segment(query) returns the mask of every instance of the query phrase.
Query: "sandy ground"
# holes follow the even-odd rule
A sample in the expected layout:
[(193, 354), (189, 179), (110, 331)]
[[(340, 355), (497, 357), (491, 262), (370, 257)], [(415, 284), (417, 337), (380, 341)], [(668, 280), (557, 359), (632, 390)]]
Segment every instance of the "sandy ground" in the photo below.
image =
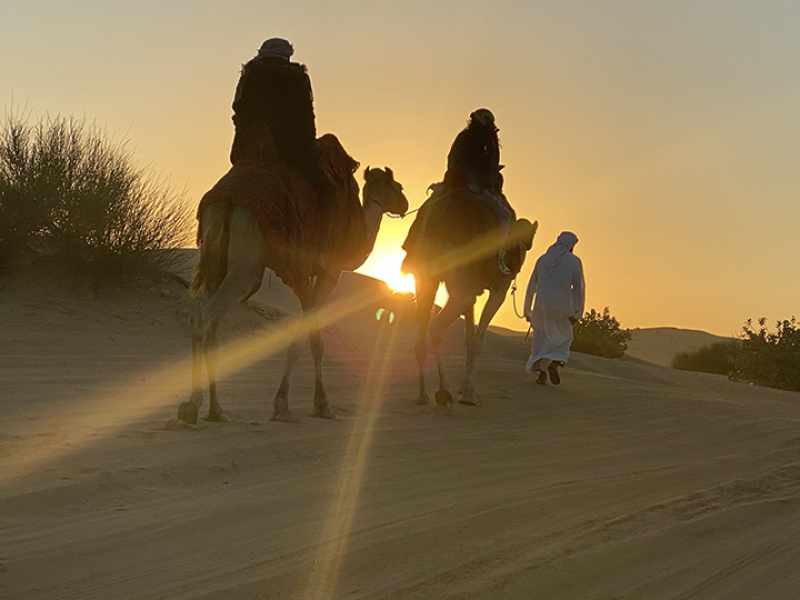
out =
[[(339, 415), (334, 422), (309, 418), (314, 371), (307, 356), (297, 371), (290, 403), (301, 419), (294, 425), (267, 421), (284, 358), (271, 352), (223, 378), (220, 394), (233, 422), (175, 430), (168, 427), (188, 383), (185, 302), (179, 285), (165, 282), (105, 292), (102, 300), (28, 285), (7, 285), (0, 293), (0, 316), (7, 343), (0, 346), (0, 390), (4, 416), (0, 436), (0, 599), (533, 598), (571, 599), (800, 598), (800, 397), (629, 361), (613, 361), (577, 356), (559, 388), (538, 388), (521, 370), (526, 349), (520, 339), (491, 337), (480, 371), (481, 408), (457, 407), (450, 417), (414, 405), (416, 387), (407, 320), (380, 329), (366, 308), (328, 331), (327, 383)], [(231, 318), (227, 338), (275, 335), (284, 324), (243, 309)], [(448, 369), (457, 377), (461, 359), (453, 356)]]

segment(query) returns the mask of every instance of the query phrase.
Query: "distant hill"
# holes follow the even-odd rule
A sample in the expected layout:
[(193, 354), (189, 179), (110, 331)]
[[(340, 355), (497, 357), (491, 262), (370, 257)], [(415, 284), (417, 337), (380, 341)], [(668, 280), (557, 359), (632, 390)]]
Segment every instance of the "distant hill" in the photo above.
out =
[(710, 344), (728, 339), (702, 331), (663, 327), (658, 328), (645, 328), (633, 330), (633, 336), (626, 355), (652, 363), (669, 367), (674, 356), (680, 352), (693, 351)]

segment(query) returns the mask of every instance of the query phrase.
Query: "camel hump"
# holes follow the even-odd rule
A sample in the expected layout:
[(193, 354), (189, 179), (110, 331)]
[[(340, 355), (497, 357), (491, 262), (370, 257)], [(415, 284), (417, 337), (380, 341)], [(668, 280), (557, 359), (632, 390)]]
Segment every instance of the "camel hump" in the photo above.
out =
[(326, 133), (317, 140), (322, 168), (329, 179), (336, 184), (341, 184), (349, 181), (359, 166), (359, 162), (352, 158), (346, 151), (336, 135), (330, 133)]
[(365, 224), (359, 196), (359, 187), (354, 175), (360, 164), (348, 154), (336, 135), (328, 133), (317, 139), (322, 170), (334, 188), (336, 195), (331, 199), (334, 205), (329, 216), (335, 225), (334, 230), (329, 239), (329, 254), (335, 255), (344, 262), (352, 262), (365, 251), (364, 245), (366, 238)]
[(227, 256), (230, 231), (229, 224), (231, 205), (227, 203), (216, 202), (205, 205), (198, 215), (199, 222), (197, 238), (200, 254), (199, 261), (195, 268), (193, 280), (190, 289), (193, 297), (197, 297), (212, 293), (217, 289), (224, 279), (227, 272)]

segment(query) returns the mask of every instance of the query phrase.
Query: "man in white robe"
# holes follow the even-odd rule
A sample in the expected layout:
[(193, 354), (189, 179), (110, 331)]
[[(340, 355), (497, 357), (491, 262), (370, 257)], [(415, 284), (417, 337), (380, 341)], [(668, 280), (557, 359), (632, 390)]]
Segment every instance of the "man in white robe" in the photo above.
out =
[(555, 243), (537, 261), (527, 288), (525, 300), (525, 314), (533, 329), (531, 353), (526, 367), (529, 372), (538, 374), (537, 384), (547, 384), (548, 373), (552, 383), (557, 385), (561, 382), (557, 367), (567, 364), (574, 335), (573, 326), (582, 316), (585, 306), (585, 282), (581, 260), (573, 254), (573, 249), (579, 240), (573, 232), (562, 232)]

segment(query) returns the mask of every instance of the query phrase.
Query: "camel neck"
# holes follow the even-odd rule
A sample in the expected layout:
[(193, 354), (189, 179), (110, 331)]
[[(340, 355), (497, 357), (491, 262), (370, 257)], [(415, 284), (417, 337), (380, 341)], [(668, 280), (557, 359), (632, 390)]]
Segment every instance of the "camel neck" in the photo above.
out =
[(380, 225), (384, 211), (380, 205), (373, 201), (366, 201), (363, 207), (365, 222), (367, 226), (368, 234), (372, 233), (372, 229), (374, 228), (376, 234)]
[(364, 223), (364, 236), (363, 243), (357, 244), (359, 250), (353, 255), (345, 258), (344, 262), (340, 266), (342, 270), (354, 270), (362, 265), (372, 251), (382, 221), (383, 210), (379, 205), (374, 202), (365, 201), (362, 205), (362, 212)]
[(366, 238), (371, 248), (374, 243), (378, 233), (381, 223), (383, 214), (383, 210), (381, 206), (375, 202), (365, 202), (363, 209), (365, 227), (366, 231)]

